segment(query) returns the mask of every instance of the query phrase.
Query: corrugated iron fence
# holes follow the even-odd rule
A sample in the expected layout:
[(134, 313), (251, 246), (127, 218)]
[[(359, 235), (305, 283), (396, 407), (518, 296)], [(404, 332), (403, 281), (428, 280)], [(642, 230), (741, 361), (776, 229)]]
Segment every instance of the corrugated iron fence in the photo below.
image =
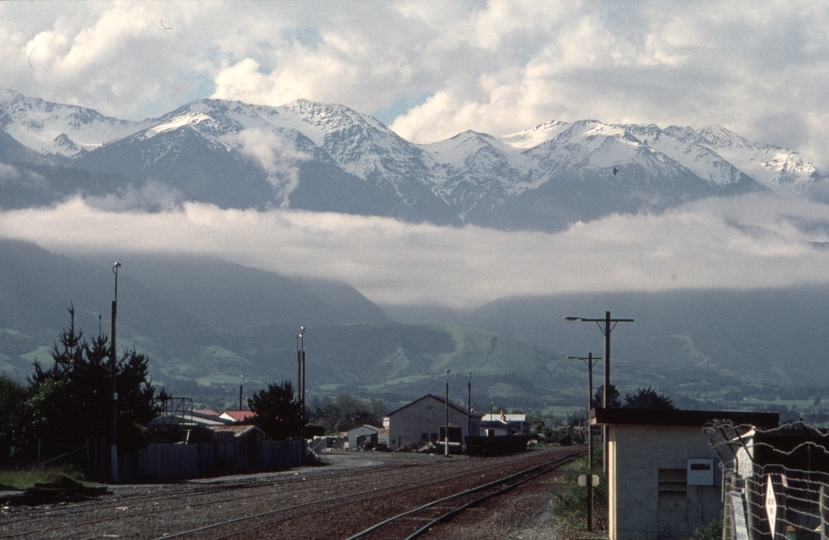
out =
[(228, 447), (227, 440), (220, 443), (179, 444), (150, 444), (139, 452), (138, 463), (138, 476), (155, 478), (161, 480), (206, 477), (222, 474), (250, 473), (260, 471), (285, 469), (302, 465), (302, 441), (277, 441), (263, 440), (261, 444), (261, 450), (255, 453), (240, 447)]

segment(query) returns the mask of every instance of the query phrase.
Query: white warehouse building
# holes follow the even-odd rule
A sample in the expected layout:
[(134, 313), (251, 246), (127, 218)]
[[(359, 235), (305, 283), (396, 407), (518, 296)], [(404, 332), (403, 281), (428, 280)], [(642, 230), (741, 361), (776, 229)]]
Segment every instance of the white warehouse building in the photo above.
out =
[[(439, 441), (441, 430), (445, 424), (446, 402), (443, 397), (428, 394), (388, 414), (389, 422), (389, 448), (395, 451), (411, 441)], [(448, 405), (449, 417), (449, 442), (462, 444), (467, 435), (480, 435), (480, 430), (482, 415), (468, 410), (449, 401)]]

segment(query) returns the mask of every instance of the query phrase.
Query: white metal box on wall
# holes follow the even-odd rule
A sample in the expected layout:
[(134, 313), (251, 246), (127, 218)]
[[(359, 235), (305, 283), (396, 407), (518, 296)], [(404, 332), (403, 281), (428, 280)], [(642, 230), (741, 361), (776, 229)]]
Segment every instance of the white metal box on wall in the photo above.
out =
[(714, 485), (714, 459), (687, 459), (687, 485), (706, 486), (710, 486)]

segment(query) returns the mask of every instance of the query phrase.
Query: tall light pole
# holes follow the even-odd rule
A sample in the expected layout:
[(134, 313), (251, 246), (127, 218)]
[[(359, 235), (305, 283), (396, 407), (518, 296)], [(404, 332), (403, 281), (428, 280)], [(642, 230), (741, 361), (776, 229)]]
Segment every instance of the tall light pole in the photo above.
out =
[[(604, 380), (602, 398), (602, 408), (606, 409), (609, 405), (610, 367), (610, 343), (611, 333), (618, 322), (634, 322), (634, 319), (612, 319), (610, 311), (606, 311), (604, 319), (597, 319), (568, 316), (563, 319), (569, 322), (577, 321), (586, 322), (595, 322), (599, 327), (605, 338), (604, 343)], [(602, 432), (603, 436), (603, 470), (607, 475), (608, 467), (608, 435), (607, 426), (603, 426)]]
[(118, 482), (118, 460), (116, 430), (116, 423), (117, 415), (116, 411), (117, 403), (117, 394), (116, 379), (117, 375), (116, 330), (117, 303), (118, 281), (118, 270), (122, 265), (116, 261), (112, 267), (112, 271), (115, 277), (114, 286), (114, 298), (111, 305), (111, 345), (110, 352), (111, 406), (110, 410), (111, 422), (111, 442), (110, 449), (111, 471), (111, 482)]
[(239, 411), (243, 411), (243, 392), (244, 378), (244, 374), (241, 374), (240, 390), (239, 395)]
[(301, 335), (297, 333), (296, 338), (297, 369), (296, 390), (296, 399), (298, 404), (301, 404), (301, 388), (302, 366), (302, 359), (300, 347), (300, 341)]
[(469, 375), (468, 388), (467, 411), (467, 436), (471, 436), (471, 387), (472, 373), (470, 370)]
[(299, 345), (298, 352), (298, 392), (300, 405), (301, 417), (303, 422), (305, 419), (305, 394), (306, 390), (305, 379), (305, 362), (304, 339), (305, 326), (300, 326), (300, 332), (297, 336)]
[(445, 456), (449, 456), (449, 375), (451, 372), (448, 368), (445, 371), (446, 377), (447, 375), (445, 386), (445, 429), (444, 436)]

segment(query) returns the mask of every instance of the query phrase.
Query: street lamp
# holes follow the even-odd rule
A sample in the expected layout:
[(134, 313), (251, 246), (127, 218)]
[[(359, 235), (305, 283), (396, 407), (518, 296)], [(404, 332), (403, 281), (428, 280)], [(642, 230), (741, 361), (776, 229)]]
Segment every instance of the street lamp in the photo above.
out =
[(469, 375), (468, 387), (467, 410), (467, 437), (471, 435), (471, 389), (472, 373), (470, 370)]
[[(610, 343), (611, 333), (618, 322), (634, 322), (634, 319), (612, 319), (610, 311), (606, 311), (604, 319), (598, 319), (568, 316), (564, 317), (565, 321), (572, 322), (578, 321), (585, 322), (595, 322), (599, 327), (605, 338), (604, 343), (604, 379), (601, 408), (605, 409), (609, 407), (610, 367)], [(607, 426), (603, 426), (603, 450), (604, 454), (603, 463), (604, 472), (607, 473), (608, 461), (608, 447)]]
[(449, 456), (449, 374), (452, 372), (446, 368), (445, 373), (447, 377), (445, 385), (445, 423), (444, 436), (445, 456)]
[(117, 378), (116, 343), (116, 327), (117, 305), (118, 277), (118, 270), (122, 265), (116, 261), (112, 267), (112, 271), (115, 277), (114, 284), (114, 298), (111, 304), (111, 345), (110, 352), (111, 406), (110, 410), (111, 422), (111, 442), (110, 449), (111, 471), (111, 478), (112, 482), (118, 482), (118, 461), (116, 431), (116, 421), (117, 415), (116, 411), (117, 397), (116, 376)]

